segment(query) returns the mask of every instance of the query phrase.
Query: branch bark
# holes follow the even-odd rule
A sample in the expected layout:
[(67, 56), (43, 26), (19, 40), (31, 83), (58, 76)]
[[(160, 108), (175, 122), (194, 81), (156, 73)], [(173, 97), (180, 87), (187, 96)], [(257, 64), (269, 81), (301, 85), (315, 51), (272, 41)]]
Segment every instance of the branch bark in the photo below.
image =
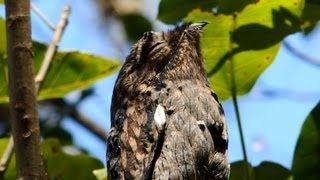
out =
[(11, 121), (12, 131), (16, 156), (17, 172), (17, 179), (23, 179), (27, 180), (32, 179), (47, 179), (41, 155), (39, 122), (37, 112), (36, 92), (34, 78), (33, 54), (32, 50), (30, 16), (30, 0), (6, 0), (5, 8), (6, 10), (6, 21), (7, 43), (9, 74), (9, 85), (10, 103)]

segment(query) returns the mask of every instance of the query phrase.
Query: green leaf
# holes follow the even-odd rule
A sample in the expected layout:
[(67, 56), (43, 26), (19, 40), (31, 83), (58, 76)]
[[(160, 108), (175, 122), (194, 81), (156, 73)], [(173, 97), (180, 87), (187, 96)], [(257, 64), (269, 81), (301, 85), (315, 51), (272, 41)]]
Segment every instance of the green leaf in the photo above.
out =
[(46, 139), (42, 144), (42, 150), (44, 155), (44, 159), (45, 165), (47, 169), (49, 178), (50, 179), (68, 180), (76, 178), (78, 180), (94, 180), (96, 179), (92, 172), (93, 170), (103, 168), (103, 164), (98, 160), (89, 156), (84, 154), (76, 155), (70, 155), (63, 152), (61, 145), (58, 140), (54, 139)]
[(299, 18), (302, 12), (303, 0), (298, 0), (293, 3), (291, 1), (283, 0), (273, 1), (265, 0), (261, 0), (257, 3), (246, 6), (241, 12), (236, 15), (223, 15), (225, 14), (215, 15), (212, 13), (202, 11), (198, 9), (191, 12), (185, 20), (194, 22), (205, 21), (211, 22), (204, 30), (202, 41), (202, 49), (205, 60), (210, 81), (213, 88), (222, 100), (228, 99), (231, 95), (232, 84), (231, 77), (231, 71), (235, 76), (235, 84), (237, 88), (237, 95), (242, 95), (248, 92), (252, 87), (260, 75), (273, 61), (279, 49), (279, 45), (281, 41), (285, 36), (300, 30), (300, 25)]
[(121, 19), (124, 25), (128, 39), (132, 41), (137, 41), (141, 37), (144, 32), (153, 30), (152, 29), (152, 26), (150, 22), (146, 18), (139, 14), (127, 14), (129, 15), (124, 15), (120, 16)]
[(200, 8), (203, 10), (207, 10), (211, 11), (211, 9), (215, 6), (215, 2), (214, 1), (204, 0), (196, 0), (198, 1), (190, 0), (161, 0), (159, 7), (158, 18), (162, 21), (166, 23), (175, 23), (179, 21), (187, 15), (191, 10), (196, 8)]
[[(83, 89), (91, 85), (96, 81), (113, 73), (118, 69), (120, 63), (117, 61), (75, 51), (69, 51), (67, 52), (58, 52), (54, 58), (45, 79), (42, 84), (38, 98), (40, 100), (61, 97), (74, 90)], [(1, 33), (0, 36), (0, 103), (4, 103), (8, 102), (8, 91), (7, 62), (5, 33)], [(37, 42), (33, 42), (34, 58), (35, 70), (38, 72), (48, 46)], [(0, 17), (0, 31), (2, 31), (4, 26), (4, 22)]]
[(243, 161), (239, 161), (231, 163), (231, 169), (230, 167), (231, 173), (230, 171), (230, 176), (229, 180), (247, 180), (244, 176), (246, 175), (244, 175), (246, 168), (245, 170), (245, 166), (247, 166), (249, 170), (250, 173), (249, 178), (250, 180), (253, 175), (253, 169), (251, 165), (249, 164), (247, 164)]
[(0, 4), (4, 4), (4, 0), (0, 0)]
[(4, 53), (5, 55), (7, 50), (6, 47), (6, 35), (5, 20), (0, 17), (0, 58), (2, 57), (3, 59)]
[[(107, 60), (101, 57), (93, 55), (81, 53), (82, 52), (71, 51), (73, 52), (61, 52), (57, 53), (52, 62), (50, 70), (49, 70), (43, 83), (38, 97), (39, 100), (51, 98), (61, 97), (66, 94), (74, 90), (81, 89), (85, 88), (92, 84), (97, 80), (107, 76), (115, 72), (118, 68), (120, 63), (116, 61), (112, 60)], [(34, 43), (33, 46), (35, 50), (35, 54), (34, 61), (35, 59), (36, 72), (40, 68), (46, 47), (42, 44), (38, 43)]]
[(101, 168), (103, 169), (98, 169), (93, 171), (93, 174), (96, 176), (97, 180), (107, 180), (108, 179), (107, 176), (107, 169), (105, 168)]
[(259, 166), (255, 167), (254, 168), (255, 179), (260, 180), (271, 180), (269, 179), (276, 180), (286, 180), (290, 178), (290, 171), (284, 167), (278, 164), (271, 162), (263, 161)]
[(72, 135), (67, 131), (60, 126), (50, 127), (44, 126), (42, 126), (40, 127), (42, 135), (44, 139), (53, 138), (54, 138), (58, 139), (61, 144), (64, 145), (71, 145), (73, 142)]
[[(282, 166), (278, 164), (271, 162), (265, 161), (253, 168), (250, 164), (247, 164), (249, 171), (250, 174), (248, 179), (253, 180), (251, 179), (260, 180), (286, 180), (290, 178), (290, 171)], [(230, 180), (245, 180), (244, 176), (245, 168), (245, 162), (243, 161), (236, 161), (238, 162), (231, 163), (231, 167)]]
[(298, 179), (311, 180), (320, 179), (320, 173), (319, 169), (320, 165), (320, 111), (320, 101), (316, 106), (311, 112), (306, 119), (302, 127), (295, 150), (294, 155), (292, 167), (293, 179), (300, 180)]
[[(9, 165), (10, 166), (8, 166), (4, 175), (4, 178), (2, 179), (16, 179), (16, 174), (15, 161), (15, 157), (13, 154), (10, 160)], [(9, 140), (9, 138), (0, 138), (0, 158), (2, 157), (5, 150), (8, 144)], [(1, 175), (0, 178), (1, 180)]]

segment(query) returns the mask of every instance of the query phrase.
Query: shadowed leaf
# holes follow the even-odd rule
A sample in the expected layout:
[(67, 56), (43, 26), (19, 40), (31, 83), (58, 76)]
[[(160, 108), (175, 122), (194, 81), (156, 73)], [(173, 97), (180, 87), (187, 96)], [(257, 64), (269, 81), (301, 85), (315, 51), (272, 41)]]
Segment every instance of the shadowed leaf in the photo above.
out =
[(297, 180), (302, 179), (307, 180), (311, 180), (320, 179), (320, 173), (319, 169), (320, 165), (320, 111), (320, 102), (311, 112), (306, 119), (302, 127), (296, 146), (293, 160), (292, 169), (293, 179)]
[(124, 24), (124, 25), (128, 39), (132, 41), (136, 41), (141, 37), (144, 32), (153, 30), (152, 29), (152, 26), (150, 22), (140, 14), (130, 14), (126, 15), (120, 16), (121, 19)]
[(63, 152), (61, 145), (58, 140), (54, 139), (46, 139), (42, 144), (42, 149), (44, 156), (44, 162), (48, 172), (49, 179), (53, 179), (68, 180), (76, 178), (78, 180), (94, 180), (96, 179), (92, 171), (96, 169), (103, 168), (103, 164), (98, 160), (89, 156), (84, 154), (74, 155), (70, 155)]
[(255, 167), (254, 166), (254, 171), (255, 179), (260, 180), (271, 180), (269, 179), (276, 180), (286, 180), (290, 178), (290, 171), (284, 167), (278, 164), (272, 162), (264, 161), (259, 165)]
[(311, 31), (319, 20), (320, 20), (320, 0), (306, 0), (306, 3), (303, 11), (302, 20), (302, 25), (305, 30), (307, 33)]
[(161, 0), (159, 7), (158, 18), (160, 20), (166, 23), (176, 23), (186, 16), (191, 10), (197, 8), (201, 8), (202, 10), (206, 10), (211, 11), (214, 6), (215, 6), (215, 2), (214, 1), (202, 0), (196, 0), (198, 1), (190, 0)]
[[(271, 162), (265, 161), (253, 168), (250, 164), (247, 164), (250, 174), (248, 179), (251, 180), (285, 180), (289, 179), (290, 175), (290, 171), (282, 166), (278, 164)], [(245, 162), (243, 161), (236, 161), (238, 162), (231, 163), (231, 167), (230, 180), (245, 180), (244, 176), (245, 168)]]

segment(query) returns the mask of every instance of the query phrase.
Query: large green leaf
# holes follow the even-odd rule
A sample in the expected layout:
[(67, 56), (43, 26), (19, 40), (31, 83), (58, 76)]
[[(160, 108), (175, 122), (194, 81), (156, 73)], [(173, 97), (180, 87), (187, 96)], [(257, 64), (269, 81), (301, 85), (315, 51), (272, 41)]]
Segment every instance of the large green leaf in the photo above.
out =
[(0, 4), (3, 4), (4, 2), (4, 0), (0, 0)]
[(94, 180), (96, 179), (93, 173), (93, 170), (103, 168), (103, 164), (98, 160), (84, 154), (74, 155), (70, 155), (63, 152), (61, 145), (58, 140), (54, 139), (46, 139), (42, 144), (42, 150), (43, 152), (45, 165), (48, 172), (49, 179), (69, 180), (75, 178), (78, 180)]
[(242, 11), (235, 15), (225, 15), (223, 14), (215, 15), (209, 12), (204, 12), (198, 9), (192, 11), (188, 16), (186, 20), (195, 22), (202, 21), (207, 21), (211, 23), (205, 28), (202, 40), (202, 48), (204, 57), (206, 61), (207, 69), (211, 84), (221, 99), (225, 100), (231, 96), (232, 83), (230, 74), (234, 72), (237, 95), (241, 95), (247, 93), (252, 87), (259, 76), (273, 61), (278, 51), (281, 40), (287, 35), (300, 30), (300, 25), (299, 17), (301, 17), (303, 6), (303, 0), (298, 0), (293, 3), (291, 1), (283, 0), (272, 1), (268, 0), (261, 0), (257, 3), (246, 6)]
[(231, 167), (230, 180), (245, 180), (249, 179), (250, 180), (286, 180), (290, 178), (290, 171), (284, 167), (278, 164), (271, 162), (265, 161), (253, 168), (250, 164), (247, 164), (247, 166), (249, 170), (249, 178), (245, 179), (244, 176), (245, 165), (246, 163), (243, 161), (238, 161), (233, 163), (232, 162)]
[(303, 179), (306, 180), (313, 180), (320, 179), (320, 173), (319, 169), (320, 165), (320, 101), (315, 108), (311, 112), (306, 119), (302, 127), (298, 140), (295, 150), (293, 162), (292, 167), (293, 178), (297, 180)]
[[(92, 84), (97, 80), (107, 76), (111, 74), (116, 71), (120, 64), (118, 61), (107, 59), (97, 56), (74, 51), (68, 52), (58, 52), (53, 59), (51, 67), (48, 72), (44, 81), (41, 86), (40, 92), (38, 98), (39, 100), (51, 98), (61, 97), (70, 92), (74, 90), (82, 89)], [(7, 63), (5, 41), (5, 33), (1, 32), (4, 28), (4, 22), (0, 19), (0, 87), (0, 103), (8, 102)], [(46, 45), (40, 43), (34, 42), (33, 45), (35, 70), (38, 71), (40, 67), (46, 51), (47, 47)]]

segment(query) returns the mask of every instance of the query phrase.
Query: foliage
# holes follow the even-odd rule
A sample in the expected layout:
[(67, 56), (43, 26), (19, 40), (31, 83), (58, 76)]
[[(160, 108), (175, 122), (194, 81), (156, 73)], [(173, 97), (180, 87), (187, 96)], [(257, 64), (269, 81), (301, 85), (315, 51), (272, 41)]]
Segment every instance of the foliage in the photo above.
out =
[[(103, 164), (98, 160), (87, 155), (83, 153), (76, 155), (71, 155), (64, 152), (60, 142), (56, 139), (48, 138), (42, 142), (42, 149), (44, 160), (45, 167), (48, 173), (49, 179), (54, 179), (65, 180), (74, 179), (75, 176), (80, 180), (90, 180), (90, 179), (94, 180), (96, 178), (92, 172), (94, 170), (103, 167)], [(15, 164), (15, 158), (12, 158), (4, 176), (5, 179), (16, 179)], [(0, 155), (2, 156), (8, 142), (8, 138), (0, 138)]]
[[(15, 162), (15, 158), (14, 155), (11, 159), (11, 160), (8, 165), (7, 169), (4, 175), (4, 179), (16, 179), (16, 175), (15, 166), (16, 166)], [(7, 145), (9, 141), (9, 138), (0, 138), (0, 156), (1, 158), (6, 149)], [(1, 180), (1, 175), (0, 178)]]
[[(248, 167), (250, 172), (249, 179), (264, 180), (270, 180), (268, 179), (277, 180), (285, 180), (290, 178), (290, 171), (284, 167), (278, 164), (271, 162), (265, 161), (255, 167), (253, 167), (249, 164), (247, 164)], [(246, 165), (244, 161), (238, 161), (231, 164), (231, 169), (230, 180), (242, 180), (242, 174), (244, 166)]]
[(319, 169), (320, 165), (320, 111), (320, 101), (315, 108), (311, 112), (306, 119), (302, 127), (295, 150), (293, 162), (292, 167), (292, 173), (295, 179), (299, 180), (300, 179), (320, 179), (320, 173)]
[(122, 21), (124, 25), (125, 31), (129, 40), (134, 41), (138, 40), (142, 35), (144, 32), (153, 30), (152, 29), (152, 25), (151, 24), (146, 18), (139, 14), (135, 13), (136, 14), (131, 14), (119, 16)]
[[(70, 92), (75, 90), (82, 89), (91, 85), (96, 81), (113, 73), (118, 69), (120, 63), (117, 61), (75, 51), (70, 51), (68, 52), (58, 52), (54, 58), (50, 68), (41, 87), (38, 99), (41, 100), (51, 98), (61, 97)], [(8, 102), (8, 92), (7, 63), (5, 31), (4, 20), (0, 18), (0, 103)], [(39, 70), (47, 48), (45, 44), (33, 42), (34, 56), (35, 72)]]

